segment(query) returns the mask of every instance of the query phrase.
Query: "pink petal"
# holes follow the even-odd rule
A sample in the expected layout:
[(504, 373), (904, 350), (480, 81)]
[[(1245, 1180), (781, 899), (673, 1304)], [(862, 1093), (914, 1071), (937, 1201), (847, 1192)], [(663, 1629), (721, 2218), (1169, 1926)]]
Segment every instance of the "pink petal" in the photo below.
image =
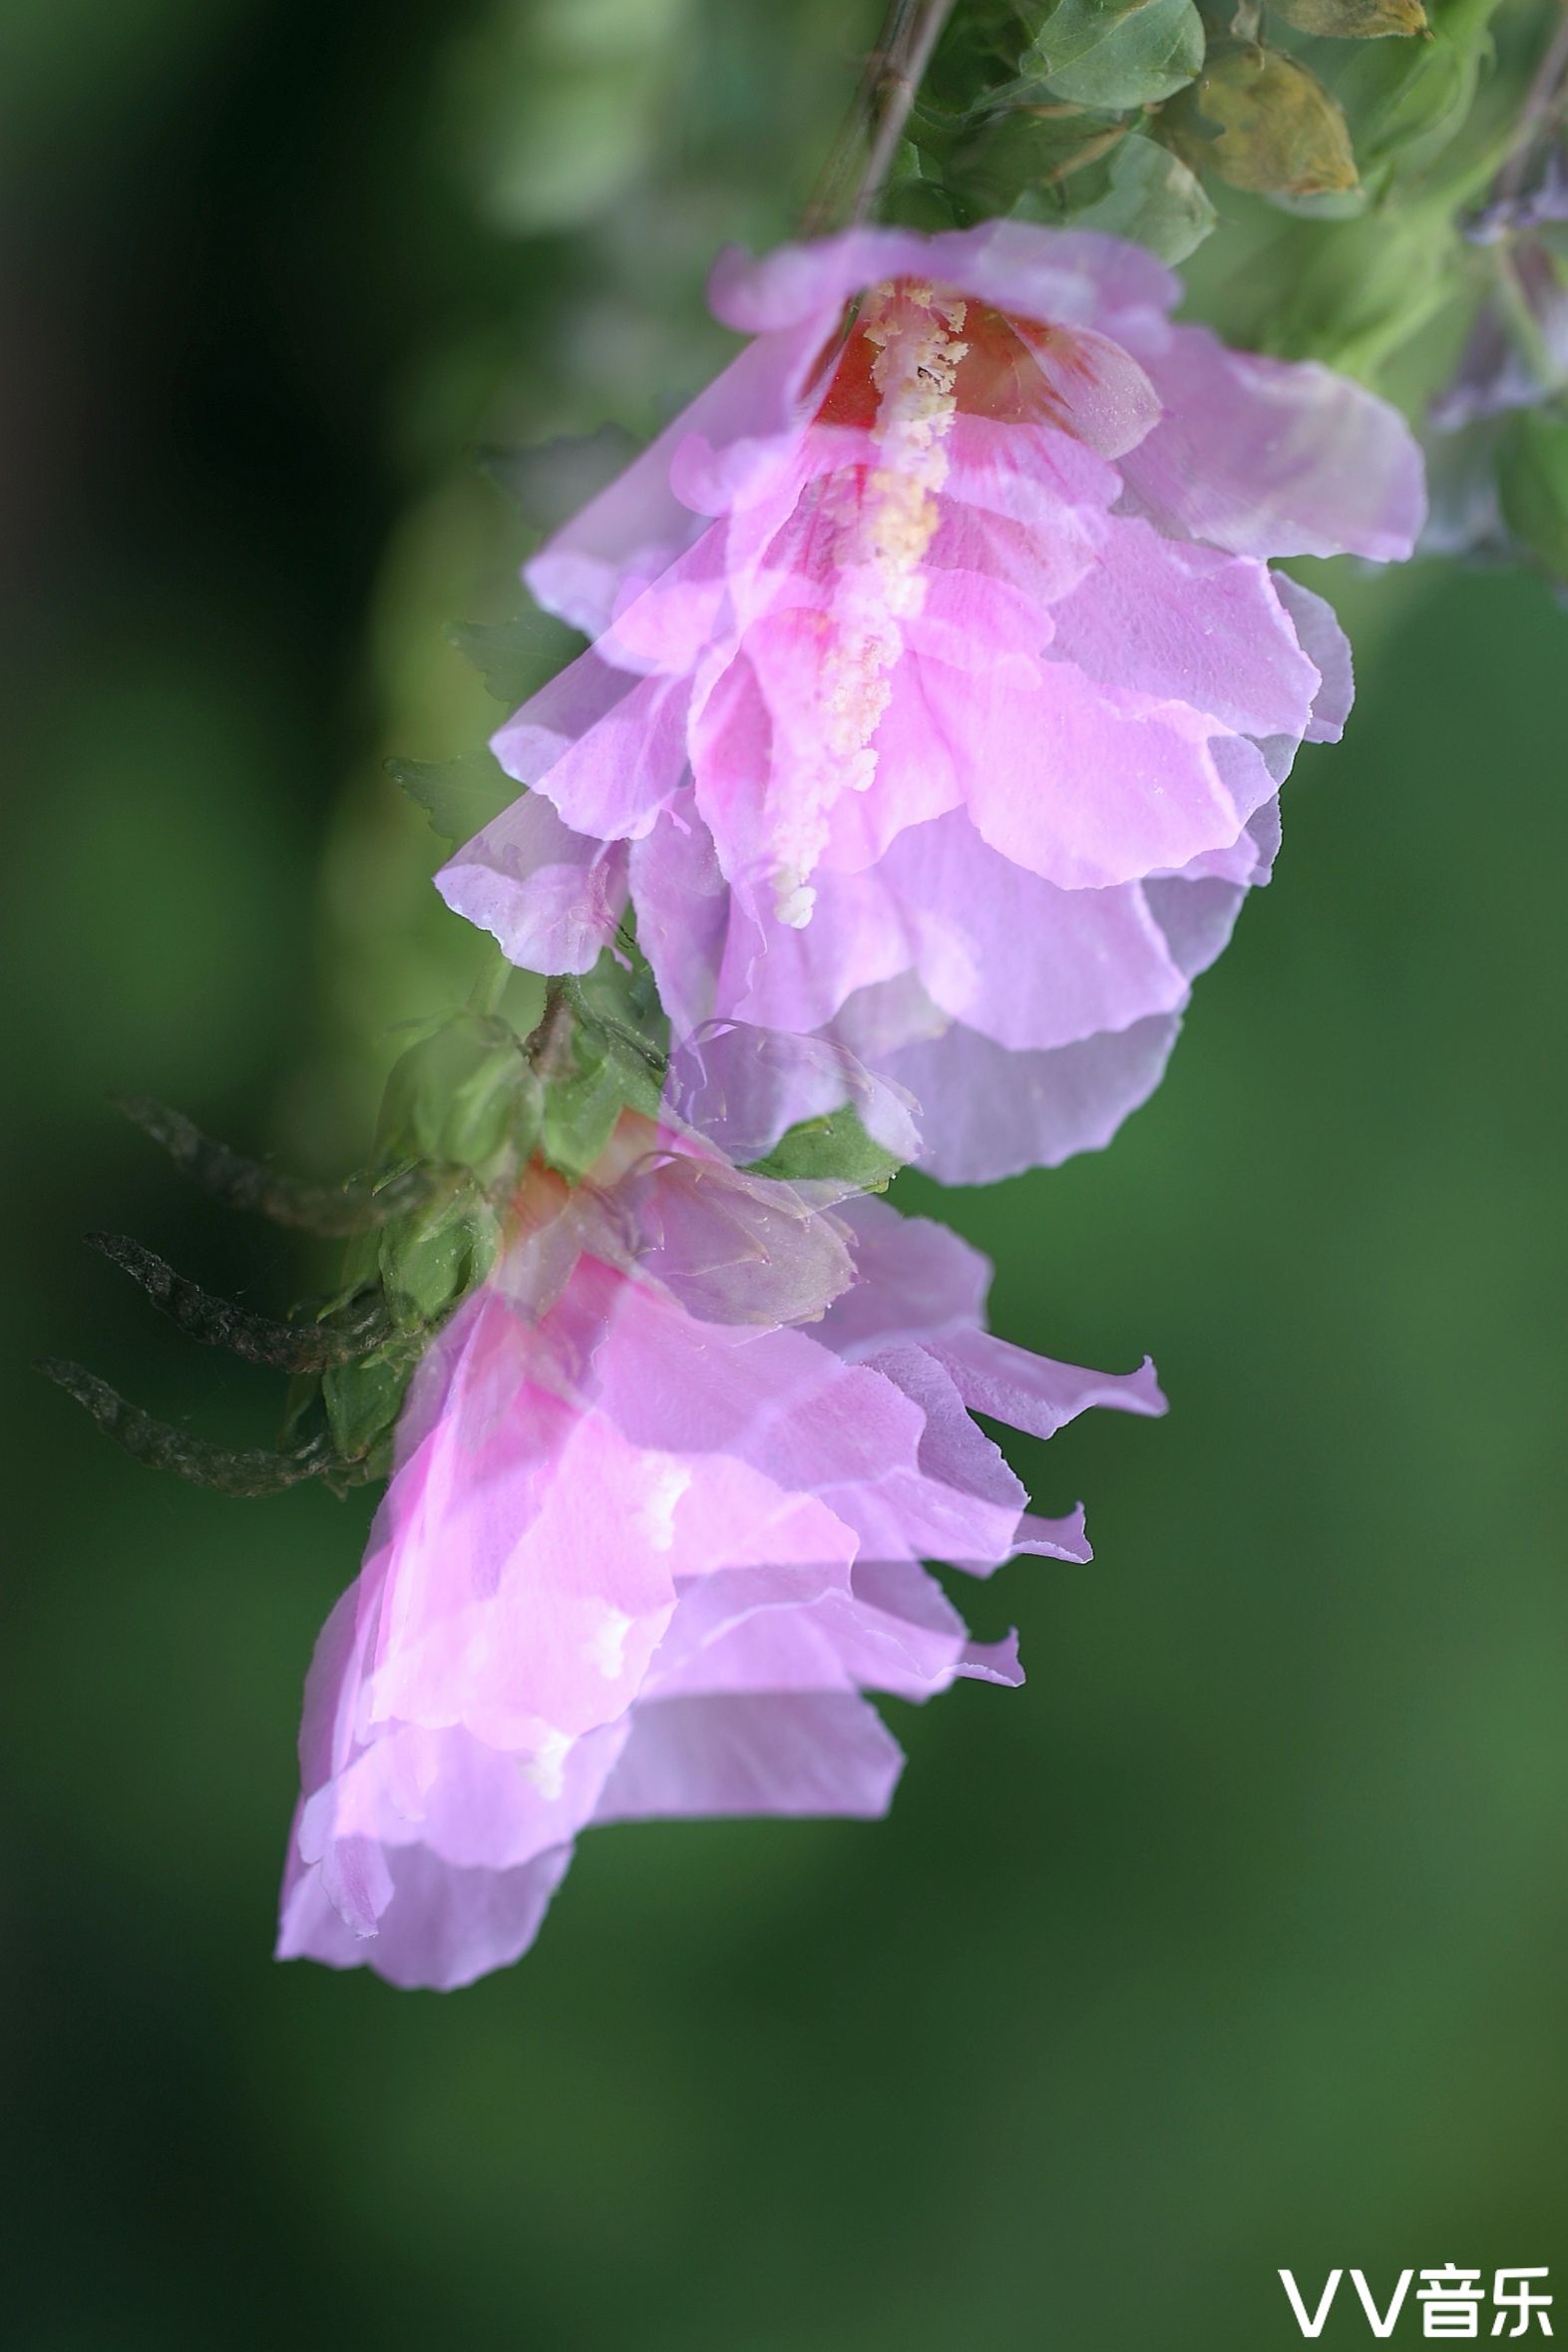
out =
[(640, 1709), (624, 1750), (604, 1789), (597, 1817), (603, 1822), (686, 1815), (719, 1816), (737, 1814), (880, 1816), (886, 1811), (904, 1764), (901, 1750), (866, 1701), (845, 1692), (661, 1700)]
[(570, 831), (546, 797), (529, 792), (440, 869), (435, 882), (448, 907), (495, 937), (512, 964), (546, 974), (587, 973), (613, 939), (627, 904), (625, 846)]
[(1146, 523), (1122, 519), (1108, 533), (1091, 569), (1076, 590), (1053, 608), (1053, 651), (1102, 684), (1117, 686), (1134, 679), (1143, 694), (1180, 701), (1226, 728), (1254, 736), (1285, 732), (1300, 737), (1309, 725), (1320, 678), (1264, 566), (1204, 547), (1165, 540)]
[(1399, 413), (1365, 389), (1315, 362), (1290, 362), (1228, 349), (1208, 329), (1177, 326), (1135, 336), (1133, 343), (1165, 405), (1165, 420), (1122, 464), (1123, 475), (1145, 509), (1164, 529), (1183, 532), (1247, 556), (1359, 554), (1379, 563), (1409, 557), (1424, 515), (1423, 467), (1418, 447)]

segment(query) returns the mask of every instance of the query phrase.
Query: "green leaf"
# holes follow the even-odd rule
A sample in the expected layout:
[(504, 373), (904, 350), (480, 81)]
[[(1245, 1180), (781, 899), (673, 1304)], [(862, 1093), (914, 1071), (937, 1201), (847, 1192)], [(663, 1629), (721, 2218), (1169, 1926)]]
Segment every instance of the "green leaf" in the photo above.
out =
[(751, 1173), (791, 1182), (822, 1180), (841, 1182), (860, 1190), (881, 1192), (903, 1164), (869, 1136), (855, 1108), (847, 1105), (827, 1115), (801, 1122), (790, 1129), (771, 1153), (753, 1165)]
[(487, 692), (514, 709), (585, 648), (583, 635), (552, 615), (531, 608), (501, 623), (450, 623), (445, 632), (448, 641), (481, 673)]
[(467, 841), (512, 803), (519, 791), (515, 782), (506, 776), (488, 750), (478, 750), (447, 762), (424, 762), (395, 759), (386, 762), (387, 772), (428, 815), (432, 832), (455, 847)]
[(1013, 0), (969, 0), (953, 12), (922, 87), (922, 97), (955, 114), (969, 111), (984, 93), (1016, 80), (1024, 71), (1040, 25), (1049, 13), (1049, 0), (1030, 0), (1026, 7)]
[(1117, 111), (1164, 101), (1192, 81), (1204, 63), (1204, 25), (1193, 0), (1059, 0), (1036, 39), (1033, 62), (1055, 95), (1076, 105)]
[(1417, 333), (1448, 297), (1451, 236), (1439, 223), (1405, 207), (1383, 205), (1337, 226), (1331, 236), (1302, 231), (1279, 265), (1278, 282), (1287, 289), (1273, 304), (1268, 347), (1291, 357), (1315, 357), (1354, 375), (1370, 379)]
[(913, 228), (929, 233), (937, 233), (955, 227), (958, 217), (954, 197), (940, 182), (917, 176), (903, 176), (893, 180), (883, 194), (878, 205), (878, 218), (886, 224)]
[(1051, 113), (1015, 108), (992, 119), (954, 150), (948, 169), (949, 185), (970, 219), (1005, 213), (1059, 222), (1069, 207), (1068, 183), (1112, 141), (1123, 135), (1116, 116), (1082, 112), (1064, 107)]
[(1568, 583), (1568, 415), (1546, 410), (1525, 411), (1512, 421), (1503, 449), (1499, 470), (1499, 493), (1504, 518), (1516, 541), (1558, 582)]
[(1122, 139), (1108, 157), (1108, 188), (1095, 200), (1067, 211), (1074, 225), (1093, 228), (1139, 242), (1167, 263), (1178, 263), (1191, 254), (1215, 226), (1217, 212), (1197, 178), (1177, 156), (1154, 140), (1135, 133)]

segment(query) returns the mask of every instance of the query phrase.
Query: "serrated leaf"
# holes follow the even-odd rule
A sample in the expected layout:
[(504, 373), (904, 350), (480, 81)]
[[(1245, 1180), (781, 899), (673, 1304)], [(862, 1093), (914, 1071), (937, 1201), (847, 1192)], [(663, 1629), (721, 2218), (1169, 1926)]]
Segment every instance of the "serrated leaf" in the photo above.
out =
[(636, 458), (640, 444), (620, 426), (606, 422), (588, 434), (557, 437), (528, 447), (487, 446), (478, 452), (479, 467), (514, 504), (530, 525), (542, 533), (553, 531), (584, 506)]
[(829, 1114), (802, 1122), (789, 1129), (772, 1152), (752, 1166), (750, 1173), (794, 1183), (823, 1180), (845, 1184), (861, 1191), (883, 1191), (903, 1163), (870, 1137), (855, 1109), (847, 1105)]
[(1218, 214), (1198, 179), (1176, 155), (1153, 139), (1130, 133), (1108, 155), (1108, 188), (1092, 201), (1066, 210), (1074, 225), (1093, 228), (1140, 243), (1167, 263), (1178, 263), (1190, 255), (1213, 228)]
[(1113, 111), (1162, 102), (1190, 83), (1202, 67), (1205, 51), (1204, 23), (1191, 0), (1060, 0), (1036, 37), (1032, 59), (1051, 92), (1072, 104)]
[(481, 673), (487, 692), (510, 708), (516, 708), (584, 649), (583, 635), (552, 615), (531, 608), (501, 623), (450, 623), (445, 632), (448, 640)]
[(427, 814), (432, 830), (439, 838), (455, 847), (469, 840), (516, 799), (518, 788), (486, 749), (443, 763), (393, 759), (386, 762), (387, 773)]
[(1219, 179), (1240, 190), (1276, 197), (1320, 196), (1356, 189), (1359, 175), (1344, 114), (1335, 99), (1303, 64), (1278, 52), (1247, 47), (1229, 49), (1213, 57), (1193, 90), (1171, 115), (1172, 128), (1192, 160), (1201, 160)]

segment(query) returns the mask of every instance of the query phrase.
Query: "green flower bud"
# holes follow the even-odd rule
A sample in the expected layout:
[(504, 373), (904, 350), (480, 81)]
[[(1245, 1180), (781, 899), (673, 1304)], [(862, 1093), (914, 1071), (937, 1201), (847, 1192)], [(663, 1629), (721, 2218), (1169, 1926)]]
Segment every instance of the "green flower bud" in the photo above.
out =
[(430, 1328), (485, 1277), (500, 1245), (500, 1223), (496, 1212), (469, 1179), (459, 1178), (445, 1197), (433, 1200), (413, 1216), (387, 1229), (380, 1239), (379, 1268), (389, 1311), (399, 1326), (411, 1332)]
[(334, 1369), (323, 1377), (319, 1387), (334, 1448), (341, 1459), (359, 1463), (389, 1442), (418, 1357), (418, 1346), (399, 1340), (352, 1365)]
[(395, 1066), (387, 1082), (378, 1147), (384, 1158), (403, 1158), (470, 1170), (484, 1183), (503, 1177), (529, 1154), (538, 1135), (541, 1090), (520, 1039), (506, 1022), (493, 1016), (466, 1012), (453, 1017), (408, 1049)]

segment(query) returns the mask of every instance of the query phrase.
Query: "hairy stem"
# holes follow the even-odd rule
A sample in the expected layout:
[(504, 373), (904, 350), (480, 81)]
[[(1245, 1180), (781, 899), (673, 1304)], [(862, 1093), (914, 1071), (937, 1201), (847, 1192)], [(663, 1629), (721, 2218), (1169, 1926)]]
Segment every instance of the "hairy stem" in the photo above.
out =
[(349, 1324), (293, 1324), (262, 1317), (205, 1291), (174, 1270), (163, 1258), (129, 1237), (97, 1232), (86, 1235), (86, 1243), (130, 1275), (169, 1319), (198, 1344), (223, 1347), (245, 1360), (293, 1374), (318, 1372), (366, 1355), (386, 1337), (389, 1327), (379, 1300), (364, 1306)]
[(179, 1167), (212, 1196), (233, 1207), (259, 1214), (275, 1223), (322, 1236), (347, 1237), (379, 1226), (417, 1206), (430, 1184), (425, 1172), (415, 1169), (398, 1172), (379, 1182), (357, 1179), (337, 1186), (308, 1183), (286, 1177), (206, 1136), (186, 1117), (148, 1096), (116, 1096), (116, 1105), (169, 1153)]
[(35, 1368), (73, 1397), (103, 1430), (142, 1464), (172, 1470), (188, 1480), (237, 1497), (250, 1498), (283, 1491), (315, 1477), (349, 1477), (348, 1466), (339, 1463), (326, 1440), (319, 1436), (291, 1452), (220, 1447), (196, 1438), (133, 1405), (115, 1389), (77, 1364), (64, 1360), (40, 1359)]

